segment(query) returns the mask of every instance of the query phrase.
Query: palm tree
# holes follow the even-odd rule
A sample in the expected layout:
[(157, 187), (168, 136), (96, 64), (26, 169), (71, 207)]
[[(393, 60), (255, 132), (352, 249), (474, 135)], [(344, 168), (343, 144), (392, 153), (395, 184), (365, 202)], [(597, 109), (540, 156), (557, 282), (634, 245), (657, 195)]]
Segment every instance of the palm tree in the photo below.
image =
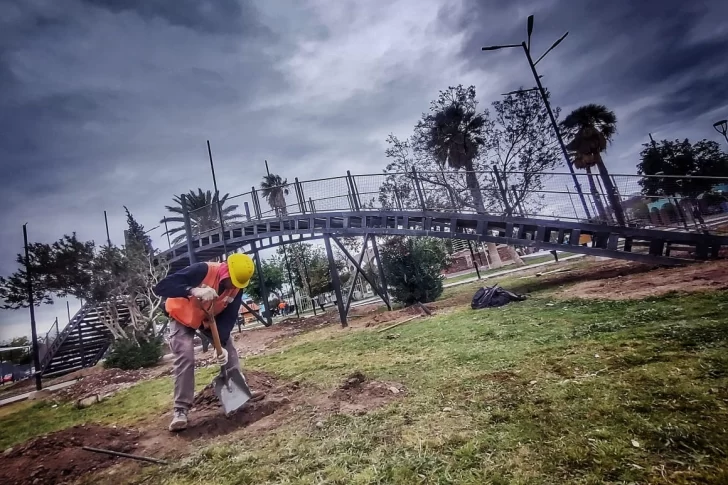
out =
[(602, 203), (591, 173), (591, 168), (596, 166), (601, 176), (612, 208), (618, 223), (624, 226), (624, 219), (620, 202), (601, 155), (606, 149), (616, 132), (617, 119), (615, 113), (602, 105), (589, 104), (573, 110), (562, 122), (562, 127), (572, 139), (566, 146), (574, 155), (574, 167), (586, 170), (591, 191), (600, 216), (604, 221), (609, 217)]
[(262, 195), (267, 201), (270, 206), (275, 212), (277, 217), (286, 216), (287, 214), (287, 204), (285, 198), (285, 196), (289, 194), (287, 180), (278, 175), (270, 173), (263, 177), (261, 184), (261, 191)]
[[(193, 235), (198, 235), (220, 228), (220, 218), (218, 214), (217, 200), (210, 190), (204, 191), (199, 187), (196, 192), (192, 190), (185, 194), (187, 207), (189, 212)], [(167, 210), (176, 216), (164, 218), (160, 223), (171, 223), (180, 223), (182, 225), (168, 229), (168, 235), (177, 235), (171, 242), (176, 245), (185, 240), (183, 211), (182, 206), (182, 195), (175, 195), (173, 199), (176, 205), (166, 206)], [(229, 196), (229, 192), (219, 199), (223, 222), (227, 224), (241, 219), (243, 215), (235, 213), (239, 205), (233, 204), (225, 205)]]
[(424, 115), (416, 127), (421, 142), (427, 151), (431, 153), (442, 167), (446, 166), (456, 171), (464, 169), (466, 173), (466, 184), (470, 192), (477, 212), (484, 213), (485, 209), (481, 191), (475, 171), (474, 163), (485, 141), (484, 135), (487, 119), (483, 114), (477, 112), (477, 104), (474, 87), (465, 88), (458, 86), (441, 92), (438, 100), (432, 103), (430, 114)]
[[(465, 180), (477, 213), (486, 213), (480, 186), (475, 171), (475, 161), (485, 143), (485, 134), (488, 124), (487, 113), (478, 113), (474, 85), (467, 88), (460, 85), (441, 92), (438, 99), (432, 102), (429, 114), (425, 114), (415, 127), (419, 142), (424, 149), (433, 155), (441, 167), (448, 167), (456, 171), (465, 169)], [(495, 243), (487, 243), (491, 258), (491, 267), (496, 268), (503, 266)], [(520, 261), (516, 254), (513, 260)]]

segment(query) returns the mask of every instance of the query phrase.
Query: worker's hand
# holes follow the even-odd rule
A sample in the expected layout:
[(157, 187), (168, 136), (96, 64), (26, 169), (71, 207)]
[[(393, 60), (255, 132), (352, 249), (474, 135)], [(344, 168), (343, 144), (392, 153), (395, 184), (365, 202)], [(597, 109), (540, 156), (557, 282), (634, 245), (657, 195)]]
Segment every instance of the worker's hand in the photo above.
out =
[(190, 290), (190, 294), (195, 297), (203, 301), (211, 301), (218, 297), (217, 292), (213, 288), (207, 287), (195, 287)]
[(223, 348), (222, 351), (222, 355), (217, 355), (216, 353), (216, 359), (218, 364), (222, 366), (223, 366), (227, 365), (228, 361), (228, 354), (227, 350)]

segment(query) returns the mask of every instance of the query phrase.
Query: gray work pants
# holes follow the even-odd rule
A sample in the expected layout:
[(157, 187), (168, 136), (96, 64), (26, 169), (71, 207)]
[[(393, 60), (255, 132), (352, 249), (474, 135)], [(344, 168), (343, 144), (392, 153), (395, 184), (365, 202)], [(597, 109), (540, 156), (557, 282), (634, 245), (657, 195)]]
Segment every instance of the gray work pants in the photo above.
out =
[[(194, 359), (194, 340), (195, 330), (172, 320), (170, 324), (170, 337), (169, 344), (174, 357), (174, 375), (175, 379), (174, 392), (174, 408), (188, 410), (192, 407), (195, 392)], [(228, 353), (228, 360), (227, 369), (239, 369), (239, 360), (237, 352), (233, 344), (233, 338), (230, 336), (225, 347)]]

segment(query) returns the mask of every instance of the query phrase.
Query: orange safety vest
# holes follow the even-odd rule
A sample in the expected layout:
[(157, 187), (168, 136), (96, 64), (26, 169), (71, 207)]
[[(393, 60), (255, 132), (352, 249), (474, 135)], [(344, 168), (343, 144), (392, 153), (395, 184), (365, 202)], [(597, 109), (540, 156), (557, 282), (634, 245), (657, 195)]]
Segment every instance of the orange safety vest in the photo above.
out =
[[(221, 313), (234, 298), (240, 290), (234, 287), (225, 291), (216, 298), (212, 303), (208, 302), (194, 301), (198, 299), (191, 297), (186, 297), (170, 298), (166, 300), (165, 308), (170, 317), (185, 326), (197, 329), (207, 320), (207, 314), (205, 310), (211, 308), (213, 316)], [(206, 275), (199, 287), (209, 287), (218, 291), (220, 282), (219, 269), (224, 263), (206, 263), (208, 268)]]

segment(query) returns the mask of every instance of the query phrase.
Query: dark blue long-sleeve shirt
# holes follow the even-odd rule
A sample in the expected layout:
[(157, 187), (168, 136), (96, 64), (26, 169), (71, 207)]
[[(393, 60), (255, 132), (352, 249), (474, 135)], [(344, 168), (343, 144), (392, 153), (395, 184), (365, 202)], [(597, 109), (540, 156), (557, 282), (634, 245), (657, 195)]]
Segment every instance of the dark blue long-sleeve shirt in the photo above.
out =
[[(158, 283), (153, 290), (156, 295), (166, 298), (188, 297), (190, 289), (197, 287), (202, 283), (207, 273), (208, 267), (206, 263), (196, 263), (168, 276)], [(242, 300), (243, 291), (238, 291), (232, 302), (219, 314), (215, 316), (216, 322), (222, 345), (225, 346), (230, 334), (236, 323)], [(203, 333), (211, 339), (210, 331), (202, 329)], [(222, 292), (220, 288), (216, 288), (218, 294)]]

